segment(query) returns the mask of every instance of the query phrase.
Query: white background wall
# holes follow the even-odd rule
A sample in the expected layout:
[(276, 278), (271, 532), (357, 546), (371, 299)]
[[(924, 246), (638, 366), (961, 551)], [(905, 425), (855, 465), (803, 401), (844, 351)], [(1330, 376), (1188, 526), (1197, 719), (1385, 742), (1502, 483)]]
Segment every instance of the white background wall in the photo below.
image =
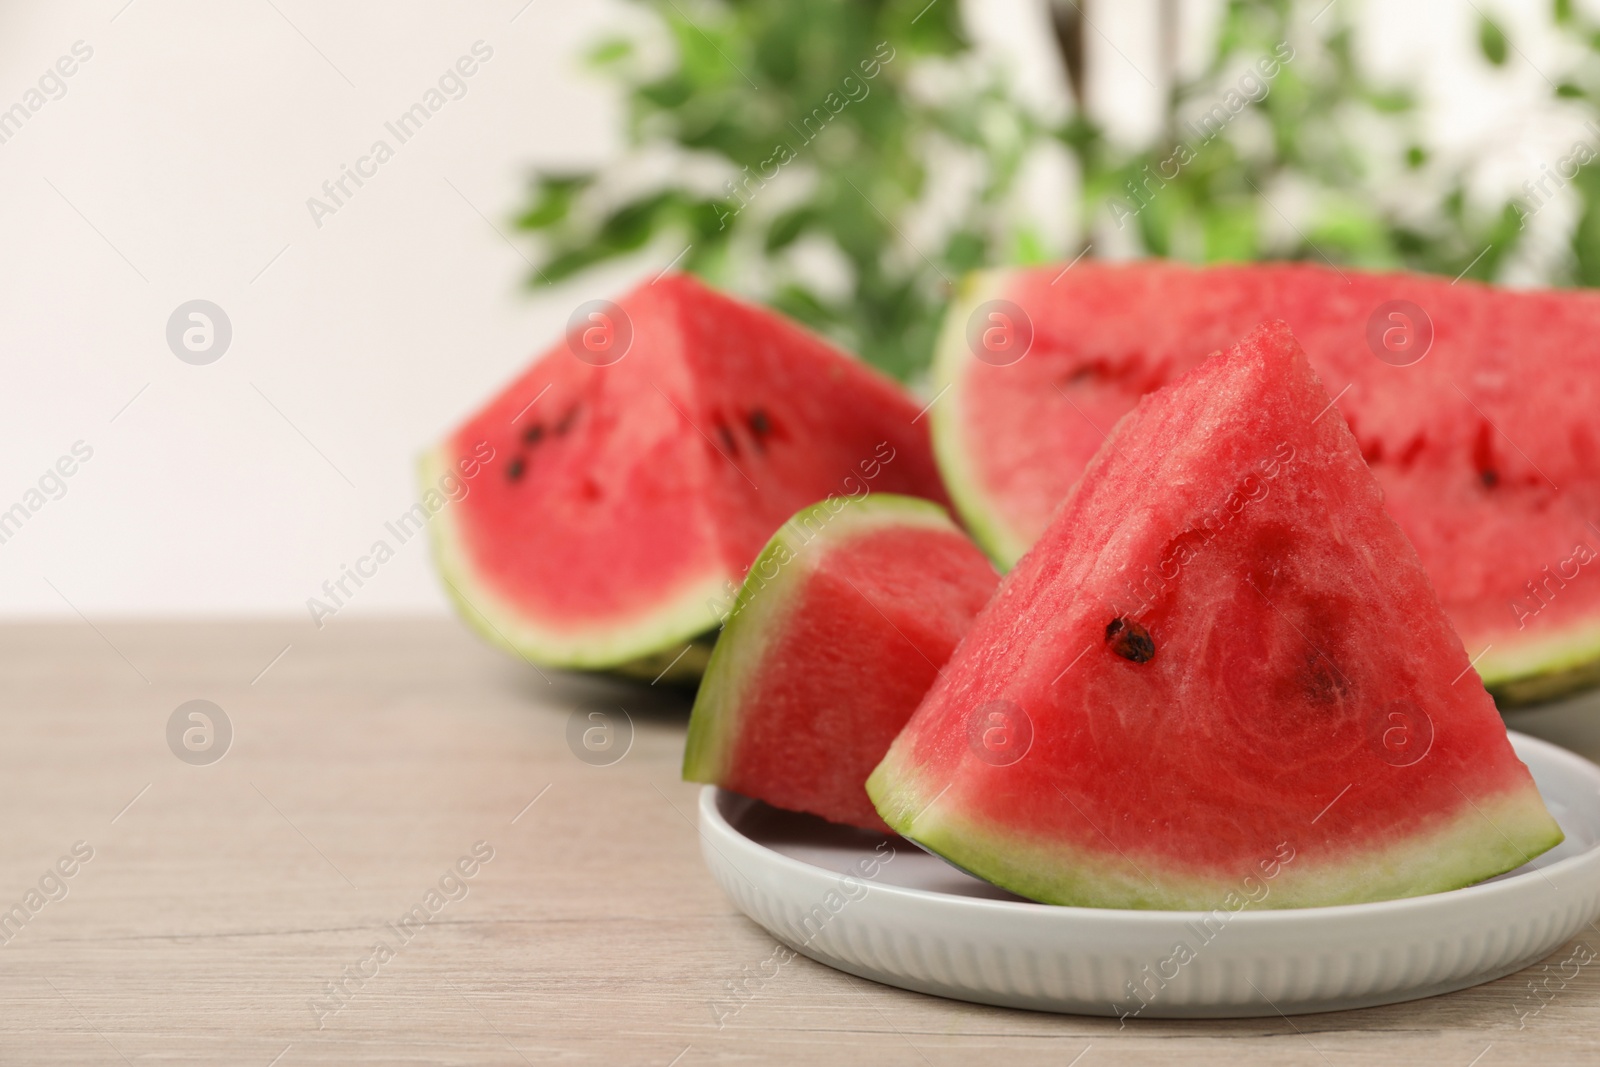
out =
[[(0, 511), (16, 502), (80, 440), (94, 455), (0, 552), (0, 614), (105, 616), (305, 612), (305, 600), (366, 548), (413, 499), (412, 459), (555, 336), (574, 305), (662, 267), (651, 258), (538, 296), (521, 287), (531, 250), (507, 225), (535, 165), (594, 163), (615, 149), (616, 100), (581, 69), (576, 54), (609, 24), (634, 17), (622, 3), (507, 0), (479, 3), (144, 0), (0, 4), (0, 109), (11, 106), (78, 40), (94, 54), (0, 152)], [(1566, 150), (1572, 133), (1530, 108), (1549, 94), (1536, 67), (1554, 63), (1548, 39), (1520, 34), (1524, 54), (1491, 79), (1475, 58), (1475, 12), (1467, 2), (1337, 0), (1362, 14), (1364, 52), (1379, 69), (1421, 72), (1428, 80), (1436, 140), (1460, 154), (1494, 152), (1511, 187)], [(1097, 106), (1134, 140), (1147, 128), (1156, 96), (1134, 68), (1155, 69), (1151, 3), (1091, 6)], [(479, 39), (494, 51), (467, 87), (319, 229), (305, 205)], [(1036, 0), (985, 0), (967, 5), (973, 36), (1010, 56), (1027, 91), (1046, 98), (1058, 85)], [(412, 540), (361, 592), (348, 611), (443, 610), (424, 545)], [(180, 363), (165, 344), (166, 320), (177, 305), (198, 297), (220, 304), (233, 323), (232, 347), (208, 367)], [(1543, 14), (1500, 3), (1511, 26), (1536, 26)]]

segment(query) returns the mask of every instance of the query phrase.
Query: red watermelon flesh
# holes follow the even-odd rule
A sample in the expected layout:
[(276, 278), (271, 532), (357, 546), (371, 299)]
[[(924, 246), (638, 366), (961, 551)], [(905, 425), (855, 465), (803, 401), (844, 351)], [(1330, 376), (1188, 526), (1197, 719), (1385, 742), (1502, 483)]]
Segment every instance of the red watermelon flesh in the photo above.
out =
[(691, 716), (684, 765), (684, 779), (712, 783), (781, 807), (872, 830), (888, 831), (864, 790), (864, 781), (909, 718), (1000, 579), (987, 557), (935, 504), (907, 497), (875, 494), (859, 500), (841, 499), (804, 509), (780, 530), (750, 569), (730, 620), (716, 643)]
[(472, 465), (466, 496), (440, 510), (432, 523), (440, 569), (464, 614), (490, 639), (535, 662), (565, 667), (610, 668), (659, 652), (670, 658), (696, 635), (713, 628), (743, 573), (776, 528), (800, 507), (828, 496), (870, 489), (945, 499), (917, 404), (896, 384), (784, 318), (713, 292), (687, 276), (667, 275), (588, 317), (444, 441), (422, 464), (425, 485)]
[[(1411, 540), (1485, 681), (1510, 703), (1547, 697), (1594, 681), (1600, 655), (1600, 430), (1593, 425), (1600, 398), (1600, 293), (1514, 291), (1417, 275), (1365, 273), (1286, 264), (1194, 268), (1160, 261), (1113, 265), (1083, 261), (1064, 273), (1058, 268), (996, 273), (975, 278), (951, 312), (939, 357), (939, 386), (955, 385), (933, 410), (935, 446), (953, 497), (970, 530), (1006, 566), (1035, 540), (1112, 425), (1145, 393), (1170, 381), (1268, 317), (1287, 320), (1339, 404), (1387, 496), (1389, 511)], [(1032, 345), (1020, 361), (1002, 367), (973, 357), (965, 332), (974, 311), (991, 300), (1010, 301), (1032, 326)], [(1420, 350), (1431, 322), (1432, 345), (1418, 362), (1398, 366)], [(1392, 301), (1406, 301), (1425, 312), (1423, 318)]]
[(1466, 885), (1521, 865), (1562, 839), (1439, 605), (1414, 551), (1382, 507), (1382, 492), (1287, 327), (1279, 321), (1146, 398), (1116, 426), (1039, 540), (1007, 578), (867, 785), (879, 811), (894, 829), (985, 878), (1043, 902), (1108, 907), (1207, 908), (1271, 879), (1263, 907), (1315, 906), (1409, 896)]

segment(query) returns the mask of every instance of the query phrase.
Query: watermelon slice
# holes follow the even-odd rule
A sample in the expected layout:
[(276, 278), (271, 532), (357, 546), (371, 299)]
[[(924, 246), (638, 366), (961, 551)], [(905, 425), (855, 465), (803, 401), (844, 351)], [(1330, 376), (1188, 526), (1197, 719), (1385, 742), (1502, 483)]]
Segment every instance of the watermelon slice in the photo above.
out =
[[(1545, 699), (1600, 681), (1600, 427), (1600, 375), (1595, 374), (1600, 292), (1511, 292), (1465, 281), (1282, 264), (1194, 268), (1160, 261), (1112, 265), (1085, 260), (1064, 272), (1058, 268), (993, 273), (972, 278), (948, 317), (938, 356), (937, 385), (950, 388), (931, 411), (938, 459), (965, 525), (1007, 567), (1043, 532), (1051, 513), (1115, 423), (1135, 402), (1270, 317), (1287, 320), (1344, 413), (1386, 495), (1389, 511), (1413, 543), (1481, 676), (1506, 706)], [(1014, 336), (1029, 342), (1024, 354), (974, 343), (992, 335), (1001, 343)], [(974, 319), (992, 333), (972, 332)]]
[(1563, 839), (1444, 615), (1413, 549), (1389, 517), (1360, 449), (1284, 324), (1278, 321), (1144, 401), (1118, 425), (1037, 543), (1008, 576), (866, 786), (880, 813), (899, 832), (986, 879), (1040, 901), (1103, 907), (1213, 908), (1232, 893), (1267, 907), (1316, 906), (1409, 896), (1464, 886), (1521, 865)]
[(571, 332), (423, 459), (422, 482), (432, 488), (454, 470), (479, 470), (461, 500), (440, 509), (431, 522), (438, 564), (453, 599), (485, 637), (540, 665), (653, 672), (663, 664), (704, 662), (703, 645), (691, 639), (717, 627), (745, 570), (777, 527), (802, 506), (836, 493), (897, 492), (946, 501), (917, 404), (896, 384), (787, 320), (710, 291), (686, 275), (668, 275), (635, 290), (617, 305), (585, 306)]
[(836, 822), (887, 832), (863, 787), (868, 774), (882, 757), (999, 581), (987, 556), (934, 503), (902, 496), (874, 494), (861, 500), (840, 499), (806, 508), (780, 529), (751, 568), (729, 621), (714, 649), (691, 716), (683, 772), (685, 779), (716, 784), (786, 809), (808, 812)]

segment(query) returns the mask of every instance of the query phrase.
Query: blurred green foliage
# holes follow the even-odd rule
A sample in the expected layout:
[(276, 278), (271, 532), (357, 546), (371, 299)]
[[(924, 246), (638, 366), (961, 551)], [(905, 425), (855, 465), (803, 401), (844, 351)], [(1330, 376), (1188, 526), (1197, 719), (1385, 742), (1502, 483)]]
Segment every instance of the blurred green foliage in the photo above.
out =
[[(910, 89), (913, 68), (955, 61), (968, 53), (954, 0), (810, 0), (741, 0), (709, 6), (686, 0), (640, 0), (662, 25), (673, 54), (662, 70), (653, 70), (645, 43), (624, 36), (604, 41), (590, 55), (591, 63), (626, 89), (626, 140), (632, 147), (671, 146), (657, 187), (623, 196), (606, 195), (619, 170), (639, 166), (635, 154), (602, 171), (539, 175), (521, 225), (544, 235), (542, 277), (554, 283), (596, 263), (635, 252), (665, 232), (688, 249), (678, 265), (735, 291), (750, 291), (753, 272), (767, 274), (755, 295), (836, 339), (892, 373), (906, 376), (925, 361), (949, 282), (976, 266), (1009, 258), (994, 232), (984, 229), (992, 202), (1009, 189), (1025, 146), (1042, 133), (993, 78), (945, 101), (924, 99)], [(911, 245), (903, 231), (928, 182), (927, 144), (940, 137), (977, 147), (987, 162), (987, 175), (965, 212), (972, 221), (930, 248)], [(801, 241), (837, 252), (850, 276), (849, 292), (829, 292), (783, 262)], [(710, 181), (690, 182), (684, 172), (694, 167), (725, 172)]]
[[(766, 301), (904, 379), (926, 367), (943, 306), (961, 275), (979, 266), (1069, 259), (1079, 253), (1160, 255), (1201, 262), (1279, 257), (1493, 279), (1526, 237), (1521, 218), (1549, 199), (1541, 193), (1487, 205), (1470, 195), (1466, 168), (1431, 156), (1417, 129), (1417, 101), (1407, 87), (1376, 85), (1357, 60), (1354, 33), (1337, 5), (1321, 0), (1227, 0), (1208, 63), (1195, 75), (1170, 75), (1164, 134), (1145, 147), (1126, 147), (1077, 105), (1055, 118), (1020, 100), (1006, 72), (986, 64), (965, 36), (956, 0), (634, 0), (656, 29), (603, 40), (586, 57), (593, 70), (623, 90), (626, 152), (608, 166), (580, 172), (536, 174), (519, 226), (538, 236), (536, 283), (554, 283), (649, 248), (717, 285)], [(1022, 205), (1019, 177), (1032, 157), (1063, 153), (1077, 180), (1061, 191), (1074, 234), (1052, 243)], [(1584, 206), (1559, 283), (1600, 282), (1600, 173), (1585, 160), (1571, 182)], [(1051, 23), (1071, 97), (1081, 92), (1085, 14), (1074, 0), (1053, 0)], [(1592, 58), (1600, 48), (1600, 28), (1563, 0), (1554, 0), (1553, 21)], [(1477, 43), (1484, 63), (1504, 68), (1515, 47), (1499, 24), (1480, 14)], [(1600, 78), (1562, 79), (1554, 94), (1584, 109), (1600, 97)]]

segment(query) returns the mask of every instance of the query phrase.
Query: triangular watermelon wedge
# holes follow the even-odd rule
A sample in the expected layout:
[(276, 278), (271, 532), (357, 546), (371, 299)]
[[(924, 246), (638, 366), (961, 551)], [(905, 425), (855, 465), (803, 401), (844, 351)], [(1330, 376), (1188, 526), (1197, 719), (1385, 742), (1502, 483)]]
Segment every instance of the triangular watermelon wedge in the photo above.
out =
[[(1088, 258), (1073, 264), (999, 270), (973, 275), (960, 286), (948, 312), (934, 370), (938, 401), (930, 410), (937, 456), (963, 524), (1007, 568), (1034, 542), (1113, 424), (1147, 392), (1160, 388), (1265, 320), (1285, 319), (1332, 393), (1385, 493), (1387, 510), (1415, 546), (1447, 614), (1502, 707), (1544, 701), (1600, 684), (1600, 583), (1591, 576), (1600, 557), (1600, 375), (1596, 374), (1595, 338), (1600, 335), (1600, 292), (1513, 290), (1417, 274), (1367, 272), (1298, 263), (1217, 264), (1203, 268), (1162, 260), (1109, 263)], [(1013, 347), (988, 351), (990, 335)]]
[(803, 509), (781, 528), (752, 566), (710, 659), (691, 714), (683, 770), (685, 780), (712, 783), (780, 807), (871, 830), (887, 831), (864, 789), (864, 781), (912, 714), (999, 581), (992, 563), (937, 504), (888, 493), (859, 498), (837, 498)]
[(572, 668), (658, 670), (704, 656), (704, 643), (691, 640), (718, 627), (747, 568), (776, 529), (799, 508), (830, 496), (890, 491), (946, 501), (917, 404), (895, 383), (781, 316), (713, 292), (688, 276), (668, 273), (617, 301), (580, 306), (570, 332), (422, 460), (422, 481), (441, 506), (429, 509), (437, 560), (451, 598), (486, 638), (538, 664)]
[(1260, 907), (1316, 906), (1409, 896), (1464, 886), (1524, 864), (1563, 839), (1437, 601), (1412, 547), (1383, 509), (1382, 494), (1354, 439), (1284, 323), (1277, 321), (1145, 399), (1119, 423), (1034, 546), (1003, 583), (867, 785), (881, 816), (900, 833), (988, 880), (1042, 902), (1103, 907), (1208, 908), (1245, 893)]

